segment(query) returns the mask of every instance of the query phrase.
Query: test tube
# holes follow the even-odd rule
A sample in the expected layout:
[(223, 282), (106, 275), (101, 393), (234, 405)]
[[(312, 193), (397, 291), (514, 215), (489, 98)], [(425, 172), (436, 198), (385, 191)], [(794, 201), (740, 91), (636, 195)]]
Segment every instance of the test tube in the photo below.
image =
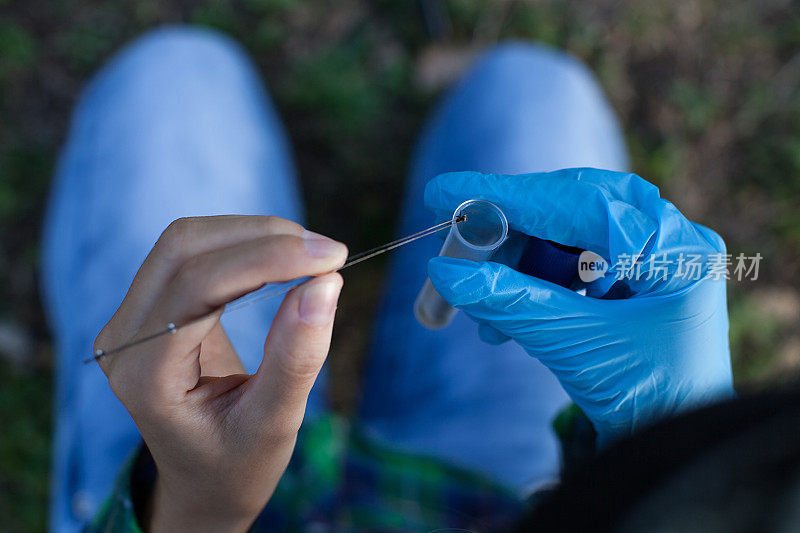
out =
[[(453, 224), (439, 252), (439, 256), (481, 261), (489, 260), (494, 252), (505, 240), (508, 234), (508, 223), (505, 215), (499, 207), (486, 200), (473, 199), (464, 202), (455, 209), (453, 216)], [(417, 297), (414, 307), (414, 314), (420, 324), (431, 329), (439, 329), (449, 324), (457, 311), (444, 300), (435, 290), (429, 278), (425, 282)], [(463, 216), (467, 218), (455, 224), (456, 219)]]

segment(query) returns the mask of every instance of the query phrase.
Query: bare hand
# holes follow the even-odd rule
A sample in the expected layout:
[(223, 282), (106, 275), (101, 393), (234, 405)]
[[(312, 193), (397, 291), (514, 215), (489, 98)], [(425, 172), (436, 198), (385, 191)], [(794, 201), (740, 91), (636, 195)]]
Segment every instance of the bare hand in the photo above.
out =
[[(122, 401), (137, 425), (156, 463), (158, 476), (150, 508), (150, 530), (245, 531), (269, 499), (290, 458), (303, 416), (307, 397), (328, 352), (335, 310), (343, 279), (333, 271), (344, 263), (348, 249), (342, 244), (304, 230), (295, 223), (275, 217), (251, 216), (223, 216), (177, 220), (169, 226), (141, 266), (122, 304), (95, 341), (95, 348), (111, 348), (162, 329), (169, 323), (181, 324), (214, 311), (214, 315), (160, 338), (103, 359), (100, 363), (116, 396)], [(265, 344), (263, 361), (255, 375), (247, 375), (220, 323), (221, 306), (267, 283), (322, 274), (287, 294), (274, 321)]]

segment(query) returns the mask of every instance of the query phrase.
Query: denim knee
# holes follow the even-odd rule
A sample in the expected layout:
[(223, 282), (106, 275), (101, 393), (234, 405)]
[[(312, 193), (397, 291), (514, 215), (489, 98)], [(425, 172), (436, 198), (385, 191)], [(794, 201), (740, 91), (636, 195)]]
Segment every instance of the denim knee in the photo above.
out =
[(498, 45), (479, 58), (464, 78), (464, 86), (472, 85), (481, 89), (473, 93), (492, 109), (505, 124), (518, 120), (536, 120), (536, 116), (524, 115), (518, 111), (525, 108), (524, 103), (535, 99), (537, 103), (548, 102), (569, 102), (569, 106), (563, 106), (562, 113), (570, 109), (581, 110), (607, 106), (598, 84), (589, 68), (580, 61), (567, 53), (538, 44), (522, 42), (511, 42)]
[[(238, 94), (237, 89), (244, 87), (261, 86), (255, 68), (243, 48), (231, 38), (213, 30), (182, 26), (170, 26), (148, 32), (124, 47), (95, 75), (81, 99), (79, 110), (90, 105), (94, 109), (105, 106), (109, 112), (118, 113), (121, 106), (135, 108), (138, 112), (171, 104), (188, 109), (187, 101), (201, 101), (210, 94)], [(229, 102), (219, 102), (224, 105)]]

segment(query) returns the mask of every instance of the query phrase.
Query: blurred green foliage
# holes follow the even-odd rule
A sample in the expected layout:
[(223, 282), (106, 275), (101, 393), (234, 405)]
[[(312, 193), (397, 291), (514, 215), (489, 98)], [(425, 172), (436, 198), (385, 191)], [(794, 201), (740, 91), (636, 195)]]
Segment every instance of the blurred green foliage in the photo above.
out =
[(385, 108), (386, 91), (381, 85), (375, 83), (374, 74), (363, 67), (371, 46), (369, 42), (354, 42), (301, 60), (291, 67), (286, 78), (279, 82), (280, 98), (290, 107), (315, 116), (321, 127), (316, 133), (322, 137), (356, 136), (375, 122)]
[(3, 530), (8, 532), (21, 531), (43, 531), (46, 511), (50, 442), (50, 414), (51, 393), (49, 375), (12, 368), (0, 359), (0, 419), (2, 431), (0, 438), (0, 514)]
[[(99, 2), (0, 0), (0, 320), (22, 323), (35, 340), (34, 359), (20, 368), (0, 362), (0, 524), (4, 531), (43, 530), (45, 519), (51, 385), (50, 344), (36, 291), (37, 245), (45, 194), (75, 99), (90, 75), (123, 44), (153, 25), (193, 23), (221, 29), (243, 43), (257, 61), (290, 132), (302, 181), (311, 227), (348, 242), (355, 251), (390, 239), (413, 140), (441, 89), (417, 82), (420, 59), (434, 49), (476, 49), (507, 39), (531, 39), (566, 50), (591, 66), (624, 125), (635, 171), (653, 182), (688, 216), (721, 232), (733, 253), (764, 254), (759, 282), (730, 283), (731, 339), (737, 383), (758, 382), (763, 386), (800, 365), (794, 304), (799, 305), (800, 243), (800, 12), (789, 4), (714, 0), (584, 0), (505, 1), (449, 0), (443, 3), (450, 27), (443, 42), (431, 43), (417, 2), (301, 0), (104, 0)], [(382, 275), (382, 263), (364, 264), (358, 277), (348, 277), (330, 366), (339, 408), (350, 406)], [(765, 293), (781, 295), (783, 312), (770, 311)]]
[(13, 76), (18, 75), (35, 66), (36, 56), (36, 43), (32, 36), (21, 26), (11, 21), (0, 21), (0, 56), (2, 60), (0, 64), (0, 83), (4, 83)]
[(781, 333), (780, 323), (775, 318), (763, 314), (743, 296), (732, 299), (730, 307), (730, 334), (731, 344), (736, 347), (739, 355), (734, 361), (734, 375), (760, 377), (769, 372), (771, 362), (770, 358), (760, 357), (760, 354), (771, 351), (778, 343)]

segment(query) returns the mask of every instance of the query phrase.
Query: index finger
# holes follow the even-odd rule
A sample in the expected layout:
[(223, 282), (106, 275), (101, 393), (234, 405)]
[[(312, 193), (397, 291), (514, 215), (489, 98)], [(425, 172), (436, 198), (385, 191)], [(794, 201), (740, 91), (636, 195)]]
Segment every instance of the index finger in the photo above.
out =
[[(637, 255), (642, 253), (648, 242), (658, 231), (657, 213), (661, 203), (669, 204), (659, 198), (657, 189), (640, 178), (621, 178), (618, 183), (604, 183), (614, 176), (634, 176), (593, 169), (567, 169), (558, 172), (517, 175), (483, 174), (475, 172), (458, 172), (439, 175), (428, 183), (425, 190), (425, 204), (442, 219), (451, 218), (454, 209), (467, 199), (478, 198), (493, 202), (505, 212), (510, 227), (529, 235), (594, 252), (608, 259), (625, 254)], [(642, 203), (652, 204), (646, 211), (634, 205)], [(625, 200), (622, 194), (626, 188), (633, 189), (629, 191)]]
[(295, 222), (273, 216), (250, 215), (225, 215), (219, 216), (182, 218), (172, 222), (164, 231), (139, 269), (121, 305), (98, 337), (99, 344), (107, 344), (110, 339), (116, 343), (133, 335), (141, 326), (163, 291), (185, 262), (195, 256), (255, 239), (279, 234), (301, 236), (305, 229)]

